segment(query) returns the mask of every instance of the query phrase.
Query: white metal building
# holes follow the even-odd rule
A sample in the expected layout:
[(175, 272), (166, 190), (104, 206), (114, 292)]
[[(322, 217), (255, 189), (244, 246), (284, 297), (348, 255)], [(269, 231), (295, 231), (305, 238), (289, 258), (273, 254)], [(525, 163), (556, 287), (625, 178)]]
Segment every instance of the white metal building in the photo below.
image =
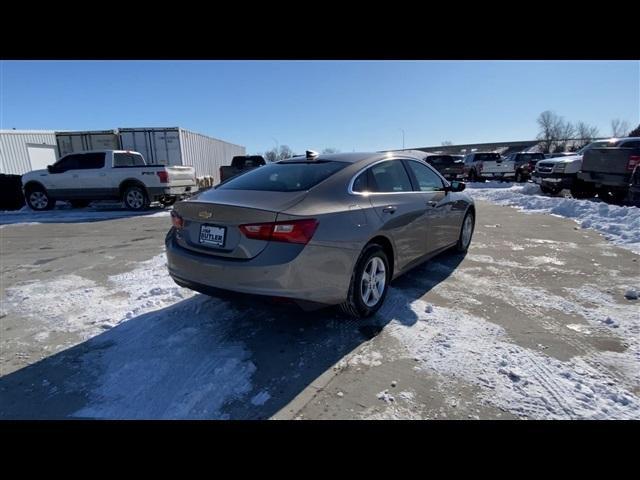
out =
[(0, 173), (5, 174), (14, 174), (21, 175), (29, 171), (37, 169), (43, 169), (57, 161), (58, 157), (56, 143), (55, 132), (46, 130), (0, 130)]

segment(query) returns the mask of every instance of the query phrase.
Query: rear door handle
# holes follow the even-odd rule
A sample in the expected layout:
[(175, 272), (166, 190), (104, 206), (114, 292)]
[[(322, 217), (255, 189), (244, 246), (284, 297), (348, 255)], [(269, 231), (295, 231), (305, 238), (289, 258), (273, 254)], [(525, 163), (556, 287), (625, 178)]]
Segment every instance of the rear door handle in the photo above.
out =
[(387, 206), (382, 209), (383, 213), (388, 213), (392, 214), (396, 211), (396, 207), (392, 206)]

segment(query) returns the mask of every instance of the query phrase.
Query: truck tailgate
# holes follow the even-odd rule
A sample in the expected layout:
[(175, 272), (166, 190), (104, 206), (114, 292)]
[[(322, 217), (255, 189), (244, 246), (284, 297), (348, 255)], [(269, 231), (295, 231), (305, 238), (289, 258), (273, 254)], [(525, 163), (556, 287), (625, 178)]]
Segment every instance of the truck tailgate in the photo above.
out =
[(496, 161), (483, 161), (482, 166), (482, 174), (487, 173), (504, 173), (515, 172), (515, 161), (504, 161), (498, 160)]
[(172, 186), (192, 186), (196, 184), (195, 175), (195, 171), (194, 167), (188, 166), (167, 166), (166, 169), (169, 175), (169, 184)]
[(640, 152), (638, 148), (607, 147), (609, 148), (597, 148), (589, 149), (584, 153), (581, 171), (586, 172), (610, 173), (617, 174), (625, 174), (630, 172), (627, 168), (631, 156)]

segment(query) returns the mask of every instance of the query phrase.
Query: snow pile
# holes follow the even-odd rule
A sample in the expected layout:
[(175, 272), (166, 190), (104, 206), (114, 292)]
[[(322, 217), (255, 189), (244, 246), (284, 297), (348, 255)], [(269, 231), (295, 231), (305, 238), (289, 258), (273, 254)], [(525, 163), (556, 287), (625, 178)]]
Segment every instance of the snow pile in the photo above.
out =
[[(461, 311), (435, 306), (429, 314), (425, 313), (426, 303), (420, 300), (414, 301), (399, 291), (392, 289), (379, 315), (395, 319), (385, 329), (400, 340), (422, 368), (440, 375), (453, 382), (461, 380), (481, 388), (481, 397), (486, 403), (524, 418), (547, 419), (640, 419), (640, 400), (609, 371), (595, 366), (578, 356), (564, 362), (511, 343), (505, 331), (499, 326)], [(403, 310), (395, 306), (404, 303), (412, 311), (401, 315), (414, 317), (416, 321), (412, 324), (405, 318), (399, 318), (397, 312)]]
[(176, 286), (167, 273), (164, 255), (158, 255), (130, 272), (110, 277), (105, 287), (74, 274), (44, 282), (35, 282), (7, 289), (6, 307), (41, 320), (40, 340), (54, 332), (74, 332), (89, 340), (77, 347), (87, 351), (81, 355), (83, 377), (71, 377), (53, 388), (61, 390), (80, 390), (87, 393), (89, 403), (75, 413), (75, 417), (116, 419), (187, 418), (226, 418), (220, 409), (229, 402), (236, 400), (262, 405), (269, 400), (269, 393), (263, 390), (249, 400), (247, 396), (252, 390), (251, 378), (257, 367), (250, 361), (251, 353), (243, 343), (228, 338), (237, 313), (227, 302), (207, 297)]
[(604, 234), (607, 239), (613, 243), (629, 249), (640, 254), (640, 208), (636, 207), (611, 205), (597, 200), (581, 200), (570, 198), (545, 196), (541, 194), (539, 186), (535, 184), (529, 183), (523, 185), (503, 184), (496, 182), (488, 182), (487, 184), (477, 183), (469, 184), (468, 193), (476, 199), (489, 201), (497, 204), (513, 206), (525, 212), (538, 213), (547, 213), (573, 219), (583, 228), (592, 228)]

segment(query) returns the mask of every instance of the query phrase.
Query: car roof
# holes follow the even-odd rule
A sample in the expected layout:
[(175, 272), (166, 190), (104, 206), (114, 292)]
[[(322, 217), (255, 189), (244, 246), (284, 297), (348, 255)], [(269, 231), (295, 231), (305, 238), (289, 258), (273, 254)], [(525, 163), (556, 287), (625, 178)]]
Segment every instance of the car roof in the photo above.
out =
[[(367, 163), (375, 161), (400, 157), (411, 158), (420, 158), (415, 155), (413, 155), (407, 152), (356, 152), (352, 153), (320, 154), (307, 160), (310, 163), (317, 161), (331, 161), (356, 164), (360, 162)], [(303, 162), (307, 159), (304, 155), (300, 155), (276, 162), (274, 163), (296, 163)]]

